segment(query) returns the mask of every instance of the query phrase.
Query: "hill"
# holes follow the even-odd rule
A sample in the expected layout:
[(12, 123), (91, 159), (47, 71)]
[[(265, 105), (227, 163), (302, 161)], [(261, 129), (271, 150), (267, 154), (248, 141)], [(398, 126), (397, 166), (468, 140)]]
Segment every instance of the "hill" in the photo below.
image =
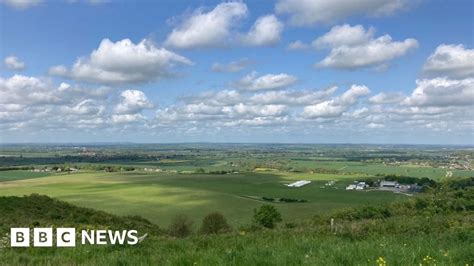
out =
[(2, 230), (18, 223), (33, 226), (70, 224), (80, 226), (103, 226), (119, 228), (123, 226), (139, 226), (145, 230), (157, 230), (137, 246), (79, 246), (73, 249), (59, 248), (0, 248), (0, 264), (17, 265), (21, 264), (58, 265), (83, 264), (88, 265), (239, 265), (474, 265), (474, 178), (445, 182), (428, 191), (406, 201), (382, 205), (370, 205), (339, 211), (330, 215), (316, 216), (299, 224), (280, 224), (275, 230), (267, 229), (252, 225), (240, 228), (234, 228), (231, 232), (219, 235), (202, 235), (195, 233), (185, 238), (175, 238), (166, 234), (151, 223), (137, 217), (120, 217), (73, 206), (44, 196), (33, 195), (25, 197), (4, 197), (0, 199), (0, 212), (8, 214), (1, 216)]

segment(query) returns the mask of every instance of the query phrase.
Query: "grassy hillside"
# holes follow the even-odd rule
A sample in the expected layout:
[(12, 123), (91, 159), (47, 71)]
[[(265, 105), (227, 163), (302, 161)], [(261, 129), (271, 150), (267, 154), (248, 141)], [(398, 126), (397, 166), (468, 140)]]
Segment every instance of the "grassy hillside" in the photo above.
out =
[(28, 196), (18, 197), (14, 196), (10, 197), (0, 197), (0, 234), (8, 233), (11, 227), (48, 227), (52, 225), (56, 226), (84, 228), (134, 228), (157, 234), (161, 232), (158, 226), (138, 216), (127, 216), (121, 217), (109, 214), (104, 212), (91, 209), (78, 207), (65, 202), (50, 198), (50, 197), (36, 194), (32, 194)]
[[(437, 188), (405, 201), (388, 204), (353, 208), (326, 215), (318, 215), (299, 224), (280, 224), (277, 228), (272, 230), (251, 226), (235, 228), (228, 234), (205, 236), (194, 233), (190, 238), (178, 239), (162, 234), (158, 231), (137, 246), (126, 247), (108, 246), (80, 246), (74, 249), (62, 249), (56, 248), (42, 249), (4, 248), (0, 249), (0, 264), (16, 265), (21, 264), (59, 265), (70, 264), (103, 265), (107, 264), (178, 265), (474, 265), (474, 178), (441, 184)], [(73, 206), (41, 196), (34, 195), (27, 197), (4, 197), (0, 199), (0, 210), (9, 214), (2, 222), (5, 228), (24, 220), (25, 225), (37, 220), (42, 224), (61, 224), (68, 223), (84, 225), (89, 223), (106, 226), (111, 223), (119, 227), (128, 225), (123, 223), (139, 221), (144, 231), (155, 229), (148, 222), (135, 218), (122, 218)], [(335, 224), (332, 229), (329, 224), (331, 218), (335, 219)], [(63, 213), (63, 218), (55, 217), (55, 213)], [(13, 215), (19, 215), (19, 221), (12, 219)]]

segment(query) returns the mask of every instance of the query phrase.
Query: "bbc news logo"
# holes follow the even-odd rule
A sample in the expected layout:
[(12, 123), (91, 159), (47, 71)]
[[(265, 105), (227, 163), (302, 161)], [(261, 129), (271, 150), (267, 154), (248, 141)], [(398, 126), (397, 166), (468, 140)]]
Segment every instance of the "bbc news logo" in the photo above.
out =
[[(54, 245), (58, 247), (75, 247), (80, 234), (80, 244), (85, 245), (136, 245), (139, 241), (137, 230), (123, 230), (119, 231), (107, 230), (81, 230), (79, 235), (76, 235), (76, 228), (57, 228), (53, 233), (53, 228), (33, 228), (33, 231), (29, 228), (11, 228), (10, 233), (10, 247), (30, 247), (32, 243), (32, 247), (53, 247)], [(31, 231), (33, 232), (31, 237)]]

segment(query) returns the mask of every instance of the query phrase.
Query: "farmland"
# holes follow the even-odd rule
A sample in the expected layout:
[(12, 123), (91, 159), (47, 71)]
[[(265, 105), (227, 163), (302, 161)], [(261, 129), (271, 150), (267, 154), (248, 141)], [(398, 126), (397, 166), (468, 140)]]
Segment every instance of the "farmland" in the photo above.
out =
[[(346, 208), (405, 200), (407, 196), (383, 191), (346, 191), (344, 187), (356, 180), (381, 179), (387, 175), (426, 177), (439, 181), (445, 179), (448, 171), (452, 172), (452, 178), (473, 176), (473, 170), (446, 168), (454, 166), (471, 167), (471, 150), (452, 147), (385, 146), (262, 144), (209, 144), (117, 145), (39, 145), (7, 145), (2, 147), (0, 165), (5, 171), (0, 171), (0, 196), (26, 195), (36, 193), (50, 196), (81, 206), (89, 206), (118, 215), (140, 215), (159, 225), (166, 226), (174, 216), (184, 213), (198, 220), (208, 213), (214, 211), (222, 212), (234, 226), (242, 226), (248, 223), (254, 208), (266, 203), (263, 198), (287, 198), (306, 201), (302, 203), (273, 203), (281, 213), (285, 222), (292, 222), (310, 218), (315, 215)], [(302, 179), (313, 181), (309, 185), (299, 188), (289, 188), (284, 185)], [(324, 186), (329, 181), (335, 181), (335, 186)]]
[[(472, 187), (474, 174), (472, 160), (474, 153), (471, 147), (340, 145), (250, 144), (179, 144), (39, 145), (1, 145), (0, 155), (0, 207), (0, 234), (7, 234), (9, 227), (58, 227), (67, 225), (79, 228), (135, 228), (149, 237), (138, 246), (117, 247), (79, 246), (75, 249), (19, 249), (9, 248), (5, 238), (0, 238), (0, 264), (16, 265), (29, 264), (87, 264), (232, 265), (254, 264), (267, 265), (381, 265), (385, 263), (403, 265), (463, 265), (472, 263)], [(219, 233), (205, 234), (198, 228), (211, 213), (220, 214), (229, 225), (227, 230)], [(396, 193), (379, 189), (378, 184), (384, 179), (415, 183), (417, 190), (409, 193)], [(280, 218), (272, 229), (257, 223), (256, 211), (264, 207), (273, 208)], [(187, 234), (175, 235), (177, 217), (185, 217)], [(345, 190), (355, 182), (366, 182), (362, 190)], [(304, 187), (290, 187), (286, 185), (306, 179)]]
[[(309, 218), (315, 214), (346, 207), (360, 206), (374, 202), (379, 203), (389, 202), (403, 196), (381, 192), (353, 193), (344, 190), (346, 179), (337, 182), (337, 187), (321, 188), (327, 179), (336, 179), (338, 176), (313, 174), (305, 175), (278, 175), (271, 173), (256, 173), (217, 175), (204, 174), (144, 173), (108, 173), (86, 172), (87, 173), (57, 174), (48, 177), (29, 179), (13, 182), (0, 182), (0, 195), (27, 195), (33, 193), (47, 195), (73, 203), (79, 206), (91, 206), (112, 213), (122, 215), (140, 215), (160, 225), (167, 225), (170, 219), (177, 214), (185, 213), (197, 219), (201, 219), (206, 214), (213, 211), (219, 211), (226, 215), (234, 225), (243, 225), (248, 222), (254, 208), (266, 202), (254, 198), (269, 197), (282, 197), (303, 199), (309, 201), (301, 204), (281, 203), (276, 206), (282, 213), (285, 220)], [(314, 180), (310, 185), (300, 188), (289, 188), (283, 185), (299, 177)], [(344, 176), (344, 178), (351, 179), (357, 176)]]

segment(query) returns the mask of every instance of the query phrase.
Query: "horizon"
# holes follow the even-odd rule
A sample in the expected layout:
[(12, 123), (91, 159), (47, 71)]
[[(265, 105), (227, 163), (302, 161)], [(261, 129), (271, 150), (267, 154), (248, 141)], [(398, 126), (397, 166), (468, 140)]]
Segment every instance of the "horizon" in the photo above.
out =
[(0, 143), (0, 146), (15, 145), (76, 145), (99, 146), (130, 145), (171, 145), (202, 144), (217, 145), (221, 144), (236, 145), (320, 145), (324, 146), (335, 145), (349, 145), (364, 145), (373, 146), (377, 145), (386, 146), (433, 146), (448, 147), (453, 146), (457, 147), (474, 148), (474, 145), (468, 144), (449, 144), (427, 143), (366, 143), (332, 142), (334, 143), (326, 142), (327, 143), (319, 142), (250, 142), (203, 142), (205, 141), (197, 142), (104, 142), (99, 141), (95, 142), (18, 142)]

